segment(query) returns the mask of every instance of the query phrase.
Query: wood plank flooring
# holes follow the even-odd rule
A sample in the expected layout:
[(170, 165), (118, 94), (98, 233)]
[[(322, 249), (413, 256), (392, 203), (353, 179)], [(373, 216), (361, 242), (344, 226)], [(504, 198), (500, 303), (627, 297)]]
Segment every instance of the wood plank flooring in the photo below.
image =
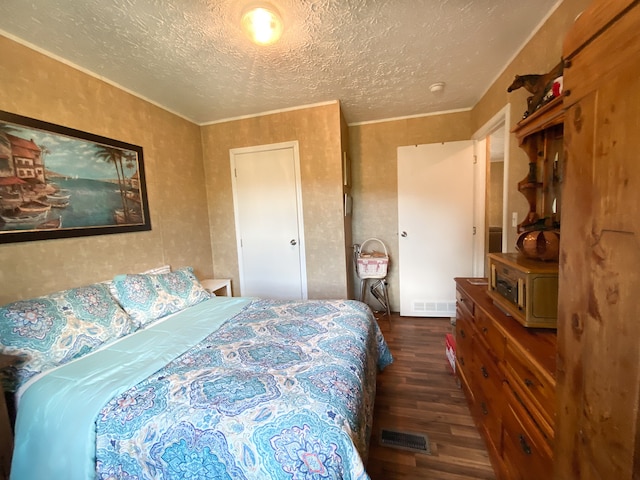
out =
[[(452, 331), (449, 318), (426, 318), (402, 317), (393, 313), (390, 319), (383, 315), (376, 315), (381, 329), (394, 357), (394, 363), (378, 375), (376, 401), (372, 436), (367, 471), (373, 480), (463, 480), (496, 479), (483, 442), (474, 424), (462, 391), (459, 387), (445, 356), (445, 334)], [(379, 445), (379, 435), (382, 428), (428, 435), (431, 449), (431, 455)]]

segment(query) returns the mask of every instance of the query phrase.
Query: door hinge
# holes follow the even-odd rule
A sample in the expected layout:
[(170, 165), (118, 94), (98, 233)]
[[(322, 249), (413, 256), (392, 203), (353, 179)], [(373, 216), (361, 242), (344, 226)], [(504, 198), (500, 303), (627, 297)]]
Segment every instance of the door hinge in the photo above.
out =
[(473, 157), (473, 164), (477, 164), (478, 160), (477, 155), (474, 154)]
[(473, 230), (473, 235), (476, 235), (476, 228), (474, 225)]

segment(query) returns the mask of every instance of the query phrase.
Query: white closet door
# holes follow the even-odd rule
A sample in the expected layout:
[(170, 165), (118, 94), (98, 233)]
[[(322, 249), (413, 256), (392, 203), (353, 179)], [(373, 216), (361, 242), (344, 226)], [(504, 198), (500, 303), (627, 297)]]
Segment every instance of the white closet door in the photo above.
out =
[(400, 314), (406, 316), (444, 317), (455, 316), (455, 286), (453, 278), (471, 276), (473, 265), (473, 211), (474, 207), (473, 158), (473, 141), (458, 141), (452, 142), (402, 147), (398, 147), (398, 206)]
[(304, 249), (298, 146), (297, 141), (287, 143), (231, 150), (232, 181), (234, 192), (234, 205), (240, 274), (240, 290), (242, 296), (255, 296), (284, 299), (307, 299), (307, 288)]

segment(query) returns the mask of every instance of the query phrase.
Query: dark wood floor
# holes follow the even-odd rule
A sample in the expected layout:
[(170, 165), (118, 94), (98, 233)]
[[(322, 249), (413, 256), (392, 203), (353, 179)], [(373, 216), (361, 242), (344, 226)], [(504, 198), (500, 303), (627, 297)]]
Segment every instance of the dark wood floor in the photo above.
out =
[[(394, 357), (394, 363), (378, 375), (377, 390), (373, 429), (367, 471), (373, 480), (462, 480), (495, 479), (484, 444), (472, 420), (464, 395), (451, 371), (445, 355), (445, 334), (451, 332), (450, 320), (446, 318), (425, 318), (403, 317), (393, 313), (390, 320), (385, 315), (375, 315)], [(428, 436), (431, 448), (431, 455), (379, 445), (379, 433), (382, 428), (424, 434)]]

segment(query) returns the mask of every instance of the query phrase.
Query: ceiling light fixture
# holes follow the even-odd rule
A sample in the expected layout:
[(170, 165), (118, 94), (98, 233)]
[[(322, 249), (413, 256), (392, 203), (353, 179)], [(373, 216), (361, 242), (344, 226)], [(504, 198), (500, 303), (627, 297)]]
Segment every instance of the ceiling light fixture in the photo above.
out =
[(252, 3), (245, 9), (242, 15), (241, 22), (242, 27), (245, 32), (253, 42), (259, 45), (268, 45), (277, 41), (281, 36), (283, 29), (283, 23), (278, 11), (270, 3)]

